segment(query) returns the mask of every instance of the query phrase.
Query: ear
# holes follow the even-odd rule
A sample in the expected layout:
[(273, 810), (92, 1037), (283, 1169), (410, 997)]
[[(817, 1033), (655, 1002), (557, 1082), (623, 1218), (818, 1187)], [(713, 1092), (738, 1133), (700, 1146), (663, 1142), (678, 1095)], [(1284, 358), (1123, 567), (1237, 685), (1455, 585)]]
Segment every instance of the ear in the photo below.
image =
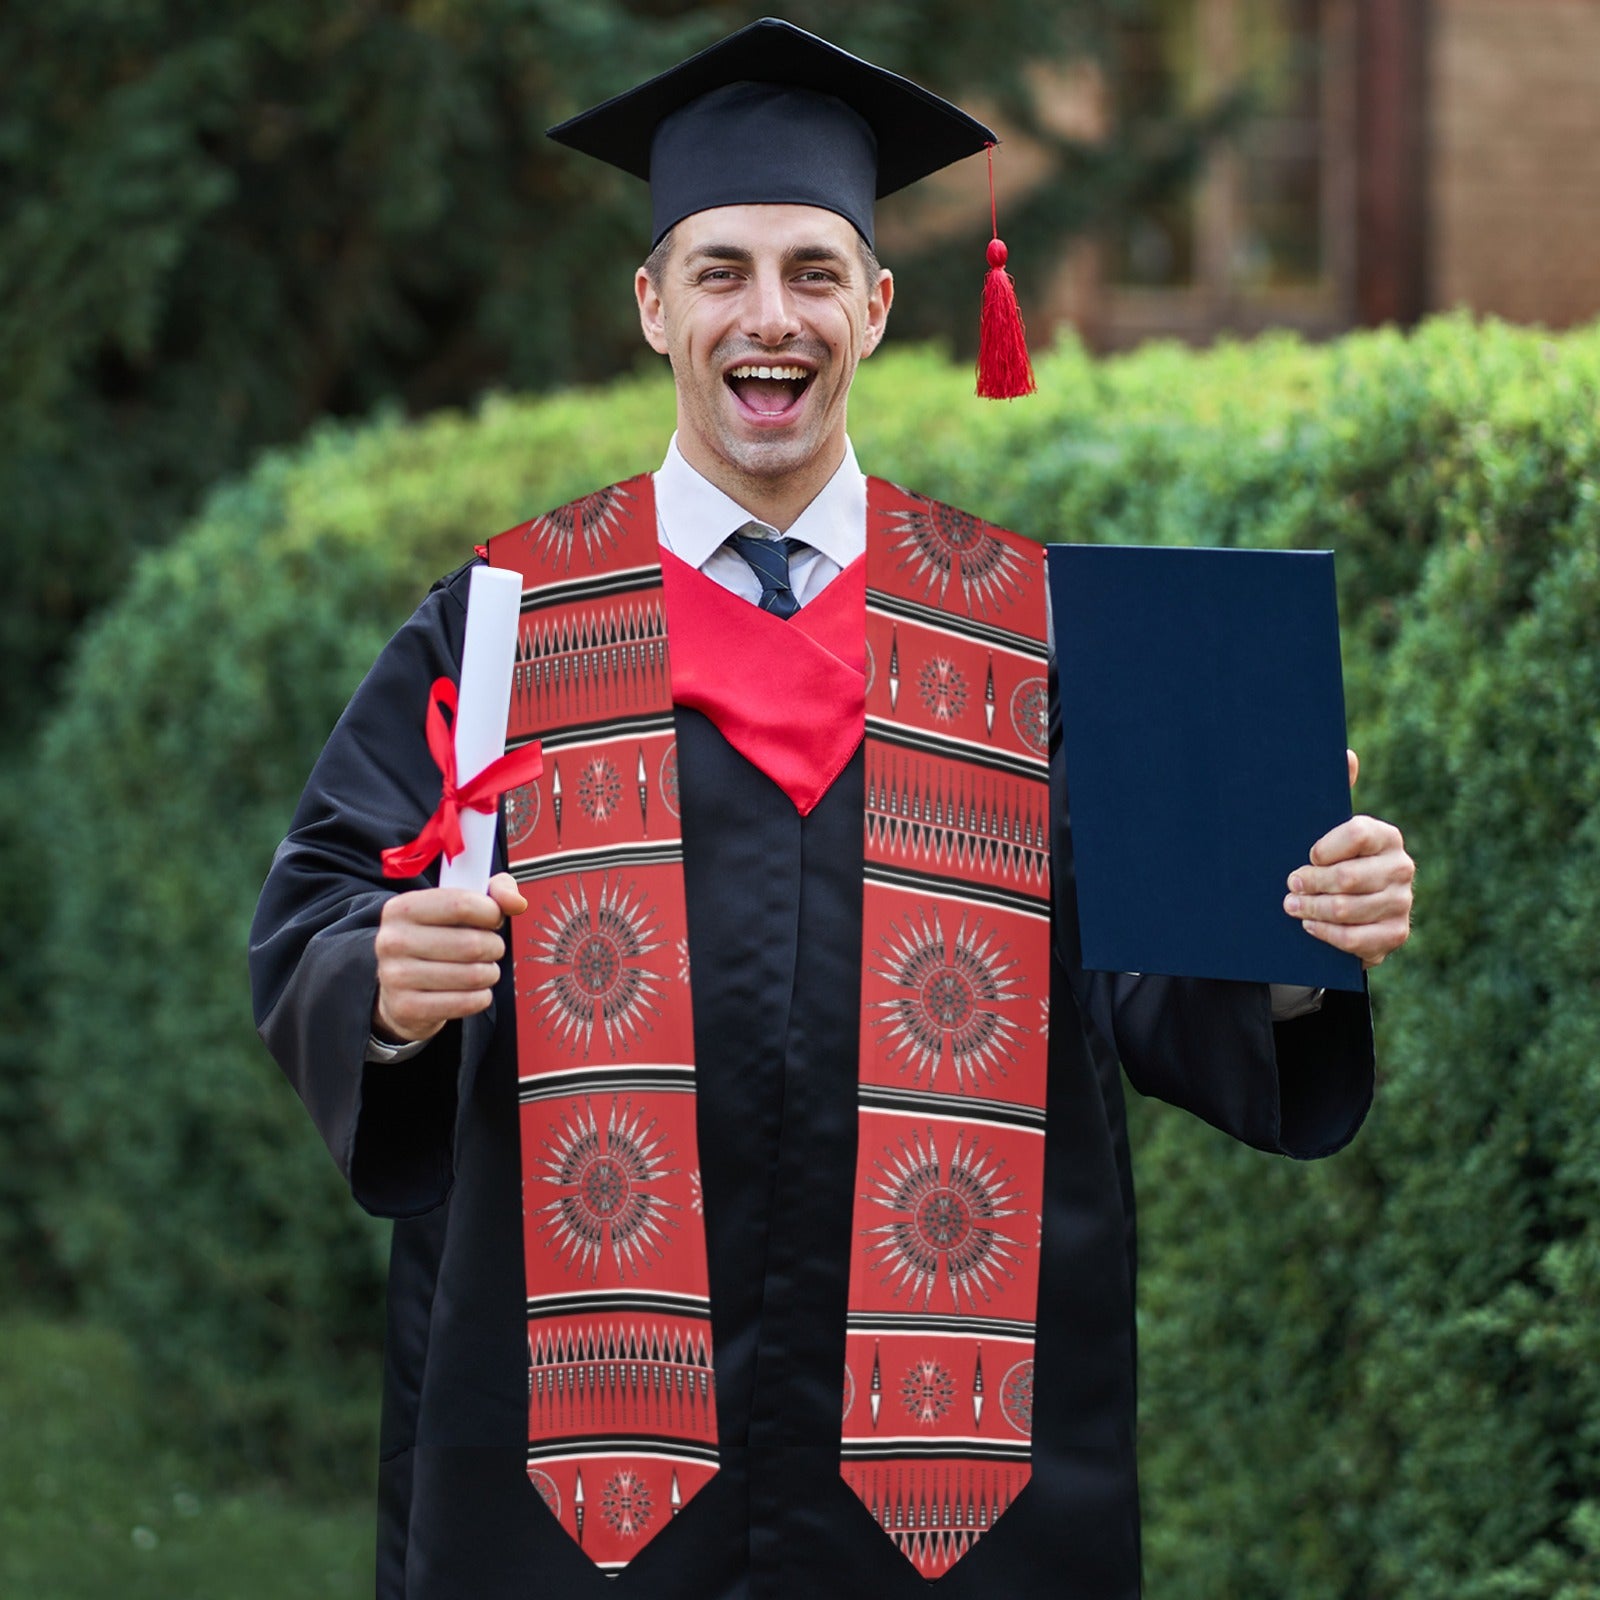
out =
[(863, 359), (871, 354), (882, 340), (893, 298), (894, 286), (892, 273), (886, 269), (881, 269), (876, 283), (869, 293), (868, 316), (862, 344), (861, 355)]
[(655, 352), (662, 355), (668, 354), (663, 303), (645, 268), (641, 266), (636, 272), (635, 288), (642, 332), (646, 341)]

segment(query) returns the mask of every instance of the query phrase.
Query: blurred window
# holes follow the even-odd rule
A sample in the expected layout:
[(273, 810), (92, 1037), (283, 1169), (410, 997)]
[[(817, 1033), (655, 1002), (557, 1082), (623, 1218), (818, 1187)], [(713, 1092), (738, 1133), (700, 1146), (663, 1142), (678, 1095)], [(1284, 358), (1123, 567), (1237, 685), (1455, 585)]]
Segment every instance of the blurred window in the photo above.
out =
[(1104, 242), (1100, 334), (1112, 345), (1163, 332), (1202, 336), (1281, 323), (1323, 333), (1348, 325), (1352, 309), (1352, 207), (1355, 161), (1353, 0), (1146, 0), (1119, 32), (1112, 87), (1117, 117), (1143, 125), (1158, 140), (1163, 124), (1240, 94), (1246, 109), (1239, 131), (1213, 146), (1191, 185), (1161, 202), (1138, 209), (1110, 230)]

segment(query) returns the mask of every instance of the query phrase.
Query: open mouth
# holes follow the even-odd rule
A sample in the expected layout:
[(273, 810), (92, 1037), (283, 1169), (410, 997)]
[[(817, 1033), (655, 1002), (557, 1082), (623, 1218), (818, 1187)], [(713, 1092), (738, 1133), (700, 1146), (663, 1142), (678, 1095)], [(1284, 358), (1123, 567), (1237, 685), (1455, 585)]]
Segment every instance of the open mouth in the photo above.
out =
[(725, 381), (745, 408), (759, 416), (775, 418), (783, 416), (797, 405), (814, 375), (810, 369), (790, 364), (744, 364), (731, 369), (725, 376)]

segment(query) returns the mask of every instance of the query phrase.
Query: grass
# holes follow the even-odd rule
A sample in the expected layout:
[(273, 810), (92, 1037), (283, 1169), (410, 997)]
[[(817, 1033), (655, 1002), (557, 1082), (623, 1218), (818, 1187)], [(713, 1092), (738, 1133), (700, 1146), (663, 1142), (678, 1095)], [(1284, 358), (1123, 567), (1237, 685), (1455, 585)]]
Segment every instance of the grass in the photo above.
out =
[(369, 1499), (355, 1505), (306, 1504), (277, 1484), (212, 1488), (194, 1463), (164, 1439), (140, 1394), (134, 1357), (114, 1330), (10, 1315), (0, 1321), (0, 1595), (14, 1600), (242, 1600), (352, 1600), (372, 1594), (373, 1510)]

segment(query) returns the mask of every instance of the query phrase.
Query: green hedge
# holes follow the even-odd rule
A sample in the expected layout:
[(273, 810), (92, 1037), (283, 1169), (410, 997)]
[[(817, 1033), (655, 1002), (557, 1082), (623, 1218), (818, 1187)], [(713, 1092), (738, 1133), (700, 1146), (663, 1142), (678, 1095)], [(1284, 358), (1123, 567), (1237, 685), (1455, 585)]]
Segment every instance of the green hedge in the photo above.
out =
[[(1575, 1599), (1600, 1594), (1600, 1340), (1596, 1186), (1600, 1175), (1600, 416), (1600, 341), (1592, 331), (1562, 339), (1444, 322), (1410, 343), (1358, 338), (1325, 356), (1336, 389), (1316, 426), (1322, 445), (1282, 452), (1281, 502), (1303, 505), (1302, 527), (1339, 547), (1354, 739), (1365, 757), (1364, 802), (1401, 821), (1420, 865), (1416, 938), (1378, 977), (1381, 1096), (1368, 1130), (1346, 1156), (1305, 1172), (1257, 1161), (1173, 1117), (1146, 1116), (1143, 1127), (1145, 1408), (1153, 1593), (1238, 1596)], [(1282, 515), (1272, 506), (1237, 530), (1252, 543)]]
[[(1041, 397), (1006, 407), (970, 401), (970, 377), (929, 351), (889, 352), (861, 370), (852, 432), (868, 467), (1043, 537), (1337, 548), (1353, 741), (1363, 754), (1362, 804), (1400, 820), (1421, 866), (1416, 939), (1375, 981), (1384, 1079), (1370, 1127), (1345, 1156), (1309, 1169), (1261, 1158), (1160, 1107), (1135, 1107), (1143, 1234), (1143, 1419), (1149, 1591), (1156, 1600), (1427, 1600), (1600, 1595), (1599, 1259), (1590, 1222), (1600, 1181), (1600, 911), (1600, 331), (1547, 335), (1441, 319), (1409, 338), (1373, 333), (1317, 349), (1281, 338), (1199, 354), (1161, 346), (1103, 364), (1068, 346), (1040, 361)], [(381, 1241), (347, 1203), (309, 1126), (250, 1034), (241, 953), (254, 895), (301, 780), (346, 693), (430, 576), (518, 517), (657, 459), (671, 410), (665, 383), (638, 379), (601, 393), (489, 404), (479, 417), (325, 432), (216, 497), (183, 541), (151, 560), (79, 657), (71, 696), (50, 730), (47, 781), (61, 801), (50, 870), (48, 1107), (62, 1175), (48, 1209), (61, 1257), (93, 1308), (116, 1318), (198, 1421), (266, 1460), (355, 1472), (373, 1404)]]
[(87, 1306), (133, 1338), (180, 1419), (245, 1463), (347, 1477), (364, 1472), (375, 1418), (372, 1354), (381, 1342), (385, 1231), (360, 1219), (293, 1097), (253, 1035), (243, 952), (255, 897), (309, 766), (353, 686), (432, 577), (544, 499), (630, 468), (635, 450), (589, 443), (615, 425), (619, 436), (658, 433), (671, 408), (659, 385), (636, 385), (599, 397), (521, 406), (490, 404), (476, 421), (453, 416), (410, 430), (396, 421), (317, 434), (296, 454), (268, 456), (246, 480), (215, 495), (189, 534), (142, 564), (126, 595), (91, 633), (45, 742), (45, 780), (61, 800), (53, 815), (45, 1100), (63, 1163), (42, 1208), (59, 1256)]

